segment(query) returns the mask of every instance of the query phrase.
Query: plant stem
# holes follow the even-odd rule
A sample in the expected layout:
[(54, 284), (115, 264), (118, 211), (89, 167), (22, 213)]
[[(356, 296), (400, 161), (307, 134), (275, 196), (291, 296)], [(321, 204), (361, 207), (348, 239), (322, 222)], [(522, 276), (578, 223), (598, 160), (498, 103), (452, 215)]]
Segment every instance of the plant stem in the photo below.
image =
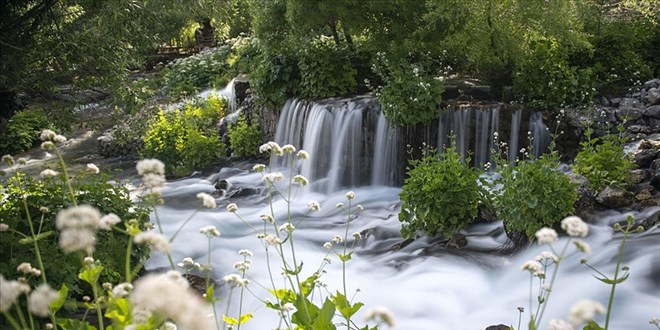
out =
[(41, 271), (41, 276), (43, 284), (47, 284), (46, 271), (45, 271), (39, 248), (37, 241), (28, 206), (25, 196), (23, 199), (23, 203), (31, 234), (31, 238), (32, 238), (35, 251), (36, 258)]
[(8, 321), (14, 330), (21, 330), (20, 326), (17, 322), (8, 311), (6, 311), (2, 313)]
[(617, 283), (620, 266), (622, 261), (625, 243), (630, 230), (630, 224), (625, 231), (621, 243), (619, 247), (619, 251), (614, 276), (609, 298), (608, 303), (606, 318), (604, 330), (608, 330), (611, 313), (612, 308), (615, 294), (615, 290)]
[(131, 283), (132, 279), (131, 262), (131, 253), (133, 245), (133, 237), (131, 234), (129, 237), (125, 258), (125, 280), (127, 283)]
[(96, 282), (94, 282), (92, 286), (97, 312), (97, 317), (99, 326), (101, 330), (104, 330), (103, 314), (101, 306), (99, 301), (98, 286)]
[(560, 264), (571, 241), (571, 239), (568, 239), (561, 252), (559, 256), (558, 255), (558, 260), (555, 264), (555, 266), (552, 277), (551, 276), (550, 287), (551, 291), (548, 293), (542, 307), (540, 314), (536, 320), (536, 328), (538, 329), (540, 325), (540, 322), (544, 314), (545, 309), (548, 304), (550, 293), (551, 292), (554, 291), (554, 284), (559, 268)]
[(77, 201), (73, 190), (71, 185), (70, 178), (68, 174), (66, 165), (60, 152), (58, 148), (55, 148), (56, 153), (61, 165), (66, 185), (68, 187), (71, 198), (71, 200), (74, 206), (77, 206)]
[(181, 224), (177, 230), (172, 236), (169, 241), (172, 242), (173, 242), (176, 237), (182, 229), (196, 214), (199, 210), (197, 209)]

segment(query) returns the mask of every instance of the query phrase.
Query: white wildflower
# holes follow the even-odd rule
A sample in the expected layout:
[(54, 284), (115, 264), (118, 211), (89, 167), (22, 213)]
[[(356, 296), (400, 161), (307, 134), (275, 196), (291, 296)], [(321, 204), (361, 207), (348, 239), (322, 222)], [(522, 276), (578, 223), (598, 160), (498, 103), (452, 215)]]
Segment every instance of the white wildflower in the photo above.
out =
[(350, 191), (346, 193), (346, 198), (349, 200), (353, 200), (355, 197), (355, 193), (352, 191)]
[(364, 210), (363, 206), (360, 204), (359, 203), (356, 207), (357, 212), (358, 211), (360, 211)]
[(136, 168), (138, 175), (144, 175), (149, 173), (156, 174), (163, 176), (165, 173), (165, 167), (164, 163), (157, 159), (143, 159), (137, 163)]
[(549, 323), (548, 330), (575, 330), (575, 328), (569, 323), (563, 320), (552, 319)]
[(365, 314), (365, 321), (371, 321), (379, 323), (381, 322), (386, 324), (390, 327), (394, 327), (395, 323), (393, 313), (386, 307), (382, 306), (378, 306), (371, 309)]
[(341, 236), (339, 235), (334, 235), (331, 241), (335, 244), (341, 243), (343, 240)]
[(132, 284), (130, 283), (125, 282), (117, 285), (112, 289), (112, 295), (116, 298), (124, 298), (128, 296), (133, 290), (134, 288)]
[(281, 239), (280, 239), (276, 236), (272, 234), (270, 234), (264, 237), (264, 239), (267, 245), (272, 246), (278, 245), (282, 243)]
[(569, 216), (561, 221), (561, 226), (564, 231), (569, 235), (573, 237), (583, 237), (587, 236), (589, 229), (588, 225), (580, 218), (576, 216)]
[(133, 239), (136, 244), (148, 244), (154, 247), (158, 251), (166, 253), (171, 253), (171, 245), (168, 239), (164, 236), (160, 234), (156, 233), (152, 231), (145, 231), (139, 233), (135, 235)]
[(107, 282), (105, 282), (102, 284), (102, 288), (105, 290), (112, 290), (113, 287), (111, 283)]
[(299, 184), (302, 186), (306, 186), (310, 183), (309, 182), (304, 176), (300, 175), (296, 175), (293, 179), (294, 182)]
[(260, 216), (261, 220), (262, 220), (271, 224), (275, 223), (275, 221), (273, 217), (271, 215), (267, 214), (261, 214)]
[(96, 165), (92, 163), (88, 163), (86, 166), (86, 170), (91, 173), (94, 174), (98, 174), (100, 171), (97, 165)]
[(203, 206), (207, 208), (212, 209), (216, 208), (216, 204), (215, 200), (212, 196), (207, 193), (199, 192), (196, 196), (202, 203)]
[(28, 308), (31, 313), (38, 316), (44, 317), (49, 315), (49, 306), (54, 300), (58, 298), (58, 293), (54, 290), (47, 284), (41, 284), (32, 292), (28, 298)]
[(336, 208), (338, 208), (338, 209), (343, 207), (344, 205), (344, 204), (340, 202), (336, 204)]
[(573, 326), (578, 326), (585, 322), (592, 320), (596, 314), (601, 314), (605, 313), (605, 309), (603, 305), (599, 302), (587, 299), (583, 299), (574, 304), (571, 308), (569, 316), (570, 322)]
[(57, 134), (53, 131), (49, 129), (46, 129), (42, 131), (40, 135), (40, 139), (43, 141), (49, 141), (53, 139), (54, 139)]
[(252, 171), (259, 172), (263, 172), (265, 170), (266, 166), (263, 164), (258, 164), (254, 165), (252, 169), (254, 170)]
[(59, 175), (59, 172), (49, 169), (44, 169), (40, 174), (41, 177), (44, 178), (51, 178)]
[(221, 235), (217, 228), (215, 226), (211, 225), (207, 226), (200, 228), (199, 232), (202, 234), (209, 236), (213, 236), (218, 237)]
[(230, 274), (223, 277), (223, 281), (228, 284), (232, 285), (236, 287), (246, 287), (249, 282), (248, 280), (244, 278), (237, 274)]
[(151, 188), (156, 188), (164, 186), (166, 180), (164, 176), (160, 174), (152, 173), (145, 173), (142, 178), (144, 183), (146, 187)]
[(62, 231), (59, 238), (59, 244), (63, 251), (67, 253), (78, 251), (84, 251), (90, 253), (94, 251), (95, 241), (95, 232), (89, 229), (81, 228), (73, 228)]
[(250, 259), (244, 259), (246, 260), (235, 262), (233, 266), (233, 268), (238, 270), (242, 272), (245, 272), (250, 269), (252, 262)]
[(0, 223), (0, 232), (4, 232), (8, 230), (9, 230), (9, 225), (8, 225), (4, 223)]
[(292, 154), (296, 151), (296, 148), (292, 145), (288, 144), (283, 146), (282, 146), (281, 150), (282, 148), (283, 153)]
[(282, 225), (278, 228), (278, 231), (292, 233), (295, 228), (296, 227), (292, 224), (290, 223), (286, 223)]
[(55, 148), (55, 144), (53, 142), (49, 141), (44, 141), (46, 142), (42, 142), (41, 147), (41, 149), (47, 151), (56, 149)]
[(314, 200), (308, 203), (309, 210), (312, 211), (319, 211), (320, 209), (320, 205), (318, 201), (314, 201)]
[(174, 278), (168, 274), (162, 274), (158, 275), (147, 275), (137, 281), (131, 299), (133, 304), (137, 309), (148, 311), (164, 319), (170, 319), (181, 327), (187, 329), (195, 329), (202, 330), (213, 329), (206, 318), (206, 312), (209, 308), (197, 294), (190, 290), (184, 282)]
[(362, 237), (361, 233), (357, 232), (354, 232), (352, 235), (355, 240), (361, 240), (362, 238)]
[(89, 256), (88, 256), (83, 259), (83, 264), (88, 265), (90, 265), (94, 263), (94, 258)]
[(235, 213), (238, 209), (238, 206), (234, 203), (230, 203), (230, 204), (226, 206), (226, 210), (231, 213)]
[(65, 136), (57, 134), (53, 139), (53, 142), (58, 143), (62, 143), (66, 141), (68, 139)]
[(281, 181), (284, 177), (282, 173), (280, 172), (272, 172), (274, 173), (269, 173), (263, 176), (262, 180), (267, 183), (273, 183), (277, 181)]
[(573, 242), (578, 250), (588, 255), (590, 255), (592, 251), (588, 243), (578, 239), (573, 239)]
[(21, 158), (18, 158), (17, 163), (18, 161), (19, 165), (26, 165), (28, 161), (28, 159), (23, 157), (19, 157)]
[(538, 262), (534, 260), (530, 260), (526, 262), (521, 266), (521, 270), (526, 270), (533, 274), (541, 271), (542, 265)]
[(538, 244), (551, 244), (557, 241), (558, 237), (558, 236), (557, 232), (553, 229), (552, 228), (544, 227), (537, 231), (535, 234)]
[(0, 312), (5, 312), (9, 310), (16, 302), (17, 298), (22, 294), (26, 294), (30, 292), (30, 287), (26, 284), (22, 282), (18, 281), (9, 281), (5, 279), (3, 275), (0, 274)]
[(251, 257), (253, 256), (253, 252), (247, 249), (243, 249), (239, 250), (238, 254), (245, 257)]
[(15, 164), (15, 160), (14, 159), (11, 155), (7, 154), (2, 156), (2, 160), (1, 161), (5, 163), (9, 166), (11, 166)]
[(116, 225), (121, 222), (121, 219), (115, 214), (113, 212), (102, 217), (99, 221), (99, 228), (103, 230), (112, 230), (112, 226)]
[(88, 205), (81, 205), (62, 210), (56, 215), (56, 227), (61, 231), (59, 241), (60, 247), (67, 253), (77, 251), (93, 252), (95, 243), (95, 235), (98, 228), (101, 216), (99, 211), (93, 207)]
[(308, 160), (309, 158), (309, 156), (307, 152), (303, 150), (301, 150), (297, 153), (297, 157), (302, 160)]
[(16, 270), (24, 274), (30, 274), (32, 271), (32, 267), (30, 263), (24, 262), (20, 264), (19, 265)]
[(324, 248), (329, 250), (333, 248), (333, 244), (330, 242), (325, 242), (323, 245)]
[(557, 256), (553, 253), (549, 251), (543, 251), (542, 253), (537, 256), (536, 256), (534, 260), (541, 262), (545, 260), (551, 260), (556, 263), (559, 261), (559, 257)]

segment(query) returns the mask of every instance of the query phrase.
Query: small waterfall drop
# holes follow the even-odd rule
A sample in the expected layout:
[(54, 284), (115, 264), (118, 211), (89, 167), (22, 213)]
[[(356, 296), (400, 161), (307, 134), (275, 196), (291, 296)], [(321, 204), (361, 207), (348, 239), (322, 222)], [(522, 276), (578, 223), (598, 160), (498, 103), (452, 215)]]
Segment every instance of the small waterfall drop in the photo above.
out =
[(509, 148), (508, 155), (510, 163), (515, 163), (519, 149), (518, 148), (520, 129), (521, 120), (522, 114), (522, 110), (518, 110), (513, 113), (511, 122), (510, 135)]
[(374, 140), (375, 149), (373, 161), (373, 167), (371, 181), (373, 185), (390, 185), (393, 183), (399, 182), (400, 178), (398, 166), (401, 162), (403, 149), (399, 148), (399, 144), (401, 140), (401, 133), (399, 128), (390, 124), (387, 120), (382, 112), (378, 115), (376, 134)]
[(547, 127), (543, 121), (541, 112), (536, 112), (530, 117), (529, 124), (529, 128), (528, 132), (531, 133), (532, 141), (532, 155), (536, 158), (546, 152), (551, 141), (551, 137)]

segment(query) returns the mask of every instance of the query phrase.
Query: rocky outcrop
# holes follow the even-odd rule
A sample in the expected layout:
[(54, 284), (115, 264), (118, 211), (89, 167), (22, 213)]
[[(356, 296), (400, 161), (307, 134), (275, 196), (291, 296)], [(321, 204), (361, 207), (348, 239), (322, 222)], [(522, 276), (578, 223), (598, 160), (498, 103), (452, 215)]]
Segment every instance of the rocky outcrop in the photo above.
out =
[(595, 200), (600, 204), (608, 208), (619, 208), (631, 205), (631, 200), (627, 197), (628, 193), (623, 189), (617, 187), (611, 186), (607, 186), (601, 191), (596, 195)]

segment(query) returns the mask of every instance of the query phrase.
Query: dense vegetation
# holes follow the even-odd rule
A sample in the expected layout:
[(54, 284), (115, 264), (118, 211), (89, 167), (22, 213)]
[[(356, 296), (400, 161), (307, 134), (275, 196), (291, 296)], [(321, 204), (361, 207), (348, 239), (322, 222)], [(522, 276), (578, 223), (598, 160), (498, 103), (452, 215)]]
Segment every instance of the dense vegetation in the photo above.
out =
[[(384, 99), (388, 116), (396, 123), (406, 126), (435, 118), (443, 81), (455, 75), (474, 77), (492, 85), (497, 97), (504, 86), (511, 85), (518, 99), (543, 110), (565, 105), (584, 105), (599, 93), (611, 93), (659, 73), (660, 39), (657, 4), (649, 0), (528, 1), (524, 0), (490, 1), (473, 0), (379, 1), (310, 1), (306, 0), (238, 1), (76, 1), (21, 0), (0, 3), (0, 94), (10, 101), (18, 91), (45, 92), (58, 84), (71, 83), (81, 87), (101, 87), (112, 95), (120, 109), (135, 113), (136, 100), (150, 96), (142, 86), (133, 86), (126, 69), (143, 68), (160, 45), (176, 40), (181, 44), (189, 43), (196, 26), (205, 19), (212, 19), (218, 40), (230, 39), (226, 47), (218, 49), (212, 61), (189, 60), (166, 66), (160, 86), (176, 97), (210, 85), (221, 84), (238, 72), (249, 73), (260, 102), (280, 106), (288, 96), (297, 95), (313, 98), (348, 95), (373, 90)], [(12, 102), (3, 102), (3, 117), (13, 111)], [(175, 66), (187, 66), (177, 71)]]

